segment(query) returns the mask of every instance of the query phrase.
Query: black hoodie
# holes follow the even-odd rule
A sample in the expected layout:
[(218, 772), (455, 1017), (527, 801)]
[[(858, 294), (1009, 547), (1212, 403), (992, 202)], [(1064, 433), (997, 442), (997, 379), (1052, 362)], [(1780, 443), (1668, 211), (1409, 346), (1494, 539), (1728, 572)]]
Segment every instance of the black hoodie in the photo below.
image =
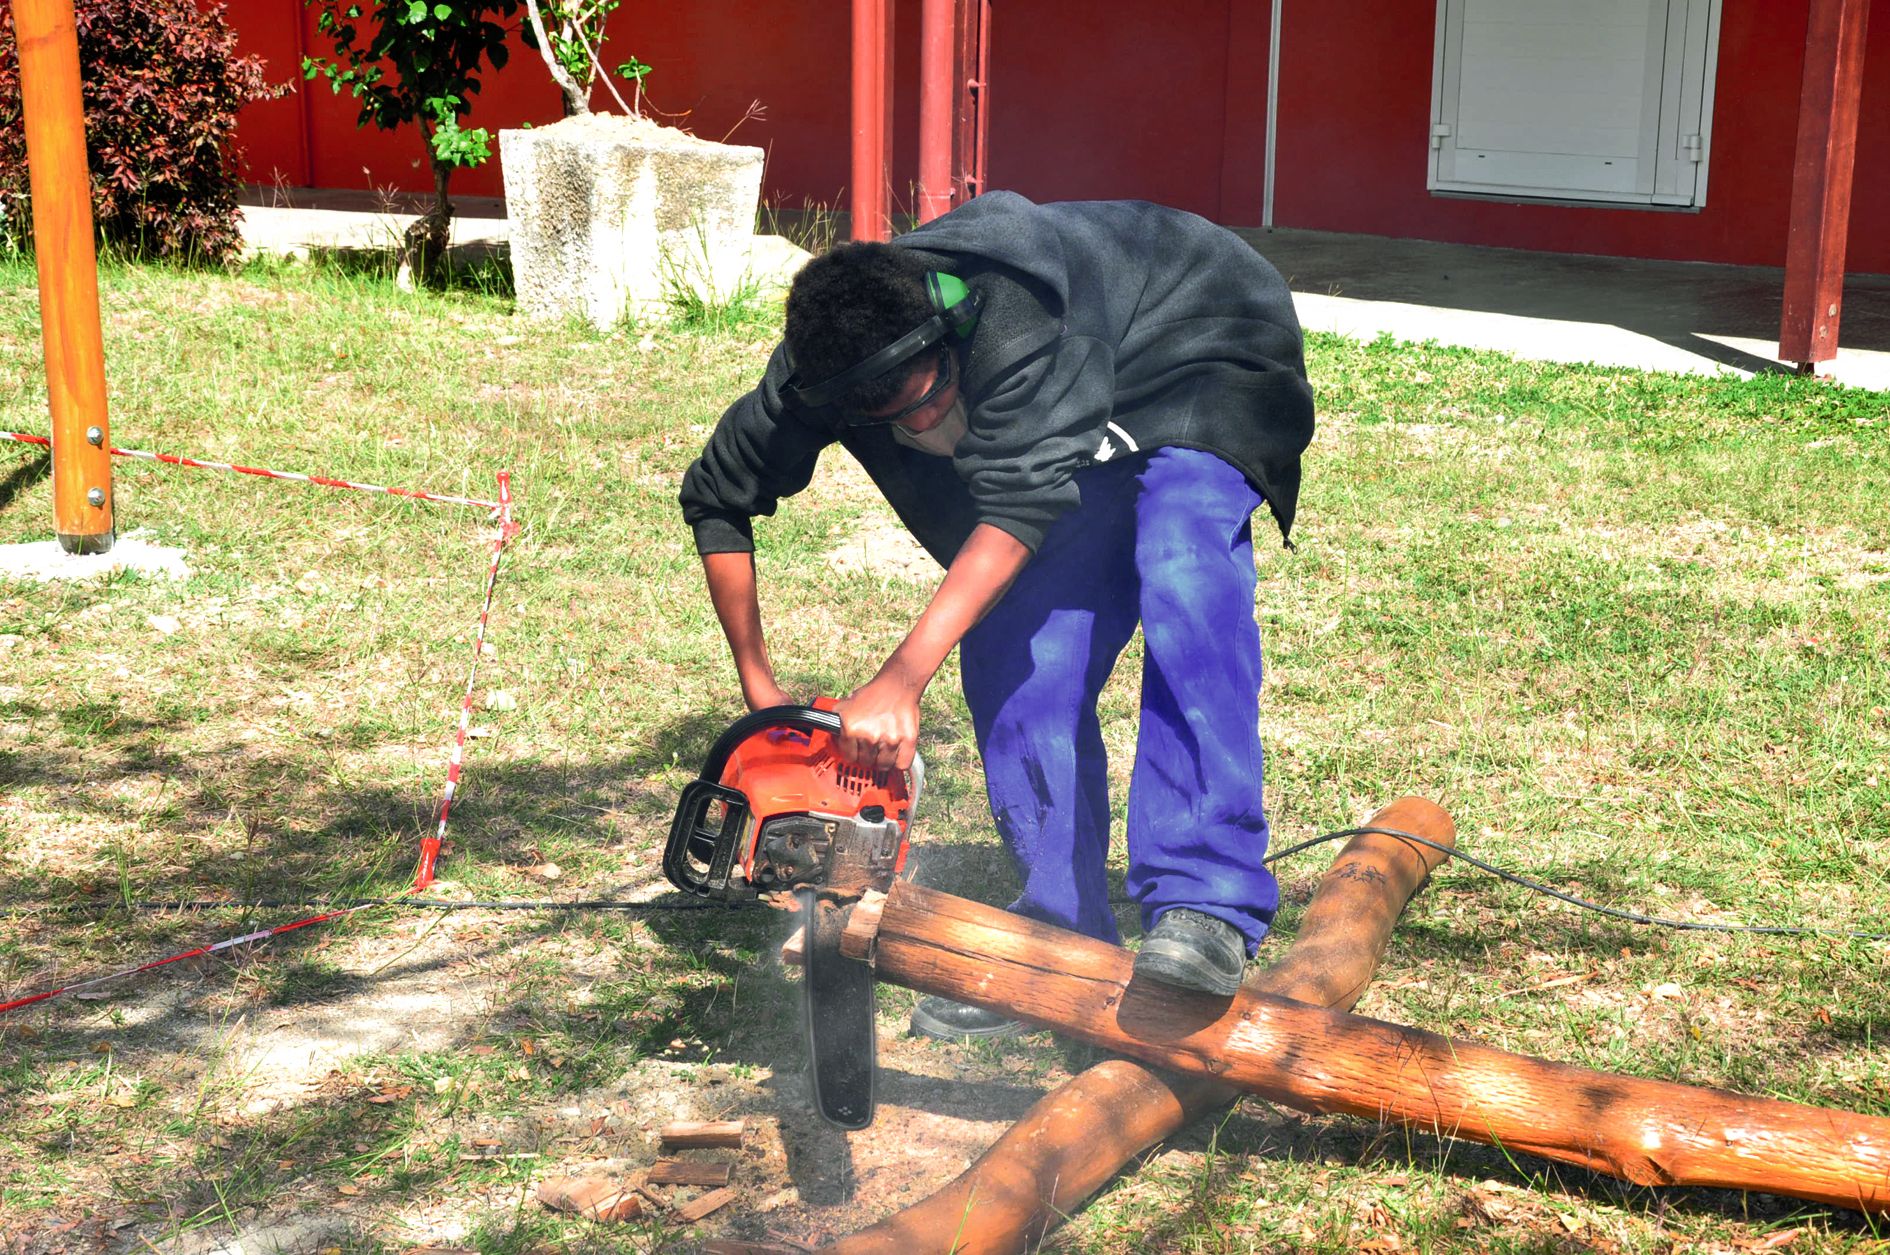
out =
[(1125, 453), (1169, 446), (1211, 450), (1243, 471), (1268, 502), (1284, 538), (1291, 530), (1300, 479), (1299, 456), (1313, 432), (1313, 406), (1291, 294), (1276, 271), (1236, 236), (1194, 215), (1144, 202), (1076, 202), (1036, 205), (1014, 193), (993, 191), (895, 240), (984, 294), (982, 315), (961, 359), (969, 429), (950, 460), (899, 445), (884, 426), (834, 430), (821, 416), (797, 412), (782, 390), (791, 373), (778, 347), (758, 387), (732, 404), (683, 480), (681, 505), (700, 552), (747, 551), (753, 548), (751, 521), (808, 484), (821, 448), (837, 441), (855, 456), (920, 543), (945, 566), (978, 522), (996, 525), (1035, 551), (1052, 520), (1076, 503), (1075, 471)]

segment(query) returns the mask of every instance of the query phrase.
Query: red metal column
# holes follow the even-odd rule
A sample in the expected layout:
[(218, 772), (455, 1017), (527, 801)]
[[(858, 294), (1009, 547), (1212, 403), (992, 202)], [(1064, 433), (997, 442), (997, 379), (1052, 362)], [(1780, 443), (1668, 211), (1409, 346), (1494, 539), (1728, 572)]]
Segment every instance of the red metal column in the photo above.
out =
[(988, 190), (987, 166), (989, 99), (989, 43), (991, 27), (991, 0), (959, 0), (956, 6), (952, 79), (954, 87), (953, 192), (955, 205)]
[(1837, 354), (1845, 250), (1860, 105), (1868, 0), (1811, 0), (1793, 179), (1779, 356), (1806, 369)]
[[(312, 93), (304, 84), (298, 84), (295, 92), (302, 149), (300, 166), (296, 174), (299, 186), (310, 187), (319, 186), (315, 173), (314, 124), (312, 114)], [(286, 6), (295, 25), (297, 46), (297, 69), (308, 55), (309, 43), (309, 24), (315, 16), (307, 11), (303, 0), (287, 0)]]
[(111, 549), (114, 540), (111, 465), (95, 248), (79, 59), (72, 0), (15, 0), (14, 17), (28, 158), (46, 376), (50, 407), (55, 521), (58, 542), (67, 553), (101, 553)]
[(917, 216), (920, 222), (930, 221), (947, 211), (952, 205), (952, 161), (954, 89), (952, 78), (954, 54), (955, 14), (960, 0), (922, 0), (921, 31)]
[(892, 38), (893, 32), (892, 0), (852, 0), (852, 139), (850, 199), (851, 239), (855, 241), (884, 241), (891, 237)]

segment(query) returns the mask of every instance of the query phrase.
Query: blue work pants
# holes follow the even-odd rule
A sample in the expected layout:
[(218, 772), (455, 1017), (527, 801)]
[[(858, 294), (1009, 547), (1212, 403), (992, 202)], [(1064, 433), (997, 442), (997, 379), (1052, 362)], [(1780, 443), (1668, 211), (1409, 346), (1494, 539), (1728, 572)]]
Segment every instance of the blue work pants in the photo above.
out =
[(1144, 637), (1140, 719), (1127, 816), (1128, 893), (1139, 904), (1144, 931), (1171, 907), (1192, 907), (1237, 926), (1253, 952), (1279, 906), (1277, 882), (1262, 863), (1269, 834), (1262, 807), (1262, 754), (1257, 727), (1263, 661), (1254, 613), (1255, 575), (1250, 518), (1262, 499), (1238, 468), (1205, 450), (1164, 448), (1089, 467), (1076, 475), (1082, 503), (1055, 521), (1036, 554), (998, 604), (961, 642), (961, 668), (996, 825), (1018, 868), (1024, 890), (1009, 910), (1112, 942), (1119, 940), (1104, 873), (1111, 828), (1106, 755), (1096, 711), (1097, 697), (1139, 621)]

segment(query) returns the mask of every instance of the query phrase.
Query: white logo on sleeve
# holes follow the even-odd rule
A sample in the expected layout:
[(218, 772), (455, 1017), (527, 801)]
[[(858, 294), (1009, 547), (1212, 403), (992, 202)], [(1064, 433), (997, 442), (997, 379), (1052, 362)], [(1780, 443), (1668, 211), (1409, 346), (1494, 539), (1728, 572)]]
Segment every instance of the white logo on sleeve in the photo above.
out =
[[(1131, 436), (1117, 424), (1110, 420), (1106, 425), (1130, 452), (1139, 452), (1139, 447)], [(1105, 462), (1111, 459), (1117, 452), (1108, 435), (1104, 435), (1094, 455), (1095, 462)]]

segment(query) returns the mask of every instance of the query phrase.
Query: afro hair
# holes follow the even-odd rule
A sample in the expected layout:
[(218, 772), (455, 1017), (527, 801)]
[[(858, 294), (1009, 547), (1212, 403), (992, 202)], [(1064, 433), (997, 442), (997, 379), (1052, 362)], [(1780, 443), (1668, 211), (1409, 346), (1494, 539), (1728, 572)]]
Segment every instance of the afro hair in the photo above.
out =
[[(802, 384), (816, 384), (847, 370), (919, 326), (935, 313), (924, 282), (931, 267), (910, 251), (882, 243), (862, 242), (842, 245), (806, 264), (795, 278), (786, 303), (786, 342)], [(842, 409), (858, 413), (882, 409), (894, 399), (920, 359), (862, 383), (836, 402)]]

